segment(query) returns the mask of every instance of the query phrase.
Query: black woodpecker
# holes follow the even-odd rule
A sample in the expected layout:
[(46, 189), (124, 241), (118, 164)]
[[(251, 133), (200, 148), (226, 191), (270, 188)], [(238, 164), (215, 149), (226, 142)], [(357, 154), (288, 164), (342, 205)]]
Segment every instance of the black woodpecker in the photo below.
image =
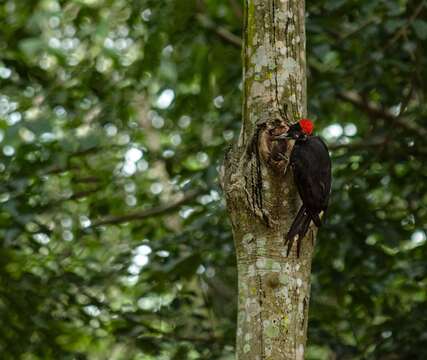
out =
[(312, 121), (308, 119), (301, 119), (300, 121), (291, 126), (287, 132), (274, 138), (278, 140), (286, 139), (295, 141), (290, 158), (290, 165), (292, 169), (295, 183), (302, 201), (302, 205), (299, 210), (286, 236), (285, 245), (288, 245), (287, 254), (289, 255), (294, 241), (297, 241), (297, 256), (299, 257), (302, 239), (306, 234), (309, 228), (311, 221), (318, 227), (320, 227), (322, 218), (328, 206), (331, 187), (331, 161), (328, 149), (323, 140), (317, 136), (312, 136), (314, 126)]

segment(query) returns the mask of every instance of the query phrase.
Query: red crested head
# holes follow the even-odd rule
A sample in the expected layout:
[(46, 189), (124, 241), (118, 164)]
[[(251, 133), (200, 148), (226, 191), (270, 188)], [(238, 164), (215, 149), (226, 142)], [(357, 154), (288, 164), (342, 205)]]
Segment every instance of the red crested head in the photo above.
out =
[(301, 119), (299, 122), (299, 124), (303, 133), (307, 134), (305, 135), (310, 135), (312, 134), (314, 129), (314, 125), (312, 121), (309, 119)]

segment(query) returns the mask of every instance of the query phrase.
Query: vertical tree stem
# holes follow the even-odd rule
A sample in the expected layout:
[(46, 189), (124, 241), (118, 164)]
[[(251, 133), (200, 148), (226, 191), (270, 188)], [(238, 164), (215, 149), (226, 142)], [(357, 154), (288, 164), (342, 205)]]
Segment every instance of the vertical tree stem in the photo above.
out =
[(284, 244), (284, 238), (300, 205), (300, 200), (292, 179), (291, 171), (287, 171), (287, 157), (290, 151), (288, 146), (282, 160), (272, 159), (273, 144), (269, 135), (277, 129), (284, 128), (306, 114), (305, 11), (304, 1), (294, 0), (245, 0), (243, 66), (244, 85), (243, 120), (239, 140), (227, 155), (224, 164), (222, 181), (232, 224), (237, 256), (239, 286), (237, 340), (237, 359), (252, 360), (304, 359), (310, 287), (310, 274), (315, 232), (312, 228), (302, 243), (301, 255), (297, 259), (295, 243), (288, 258)]

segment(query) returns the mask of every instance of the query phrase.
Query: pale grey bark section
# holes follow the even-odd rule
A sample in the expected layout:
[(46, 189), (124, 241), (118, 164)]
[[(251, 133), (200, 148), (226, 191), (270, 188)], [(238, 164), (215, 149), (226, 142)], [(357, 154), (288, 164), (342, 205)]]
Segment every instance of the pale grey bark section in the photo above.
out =
[(291, 146), (281, 147), (270, 139), (273, 135), (285, 131), (288, 125), (306, 115), (306, 83), (304, 1), (290, 0), (245, 0), (244, 48), (243, 52), (244, 70), (244, 95), (242, 128), (238, 141), (227, 154), (222, 171), (221, 179), (233, 228), (237, 256), (239, 292), (238, 307), (237, 358), (248, 360), (304, 359), (310, 287), (310, 273), (315, 231), (311, 229), (302, 244), (301, 255), (297, 259), (295, 243), (290, 256), (286, 256), (284, 237), (300, 205), (300, 199), (292, 179), (291, 171), (288, 167), (288, 158)]

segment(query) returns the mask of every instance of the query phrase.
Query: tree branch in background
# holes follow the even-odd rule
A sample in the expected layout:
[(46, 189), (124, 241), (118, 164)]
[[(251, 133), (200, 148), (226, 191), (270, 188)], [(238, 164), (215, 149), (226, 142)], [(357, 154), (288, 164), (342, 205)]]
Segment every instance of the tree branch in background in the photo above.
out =
[(229, 0), (229, 2), (232, 8), (234, 13), (238, 19), (242, 19), (243, 15), (241, 3), (236, 0)]
[(329, 150), (333, 151), (341, 149), (356, 150), (362, 150), (385, 146), (384, 145), (387, 143), (388, 138), (383, 138), (385, 139), (380, 139), (373, 141), (355, 141), (347, 143), (340, 143), (328, 144)]
[[(407, 20), (405, 24), (395, 33), (393, 37), (390, 38), (380, 50), (380, 52), (384, 53), (394, 44), (407, 35), (408, 29), (418, 17), (422, 11), (426, 3), (426, 0), (422, 0), (419, 4), (414, 10), (414, 11), (411, 15)], [(371, 57), (356, 66), (353, 71), (356, 71), (362, 68), (367, 66), (376, 60)], [(408, 6), (409, 9), (412, 8)]]
[(389, 48), (392, 44), (398, 41), (401, 37), (405, 35), (408, 29), (417, 18), (420, 14), (424, 7), (426, 3), (426, 0), (422, 0), (419, 4), (415, 9), (414, 11), (408, 19), (407, 21), (399, 30), (386, 44), (383, 49), (383, 52)]
[(420, 136), (424, 138), (427, 136), (427, 130), (424, 128), (407, 119), (403, 120), (402, 118), (395, 115), (390, 111), (382, 108), (375, 103), (371, 101), (365, 101), (358, 93), (351, 91), (346, 92), (338, 93), (338, 97), (342, 100), (350, 103), (373, 118), (379, 118), (390, 121), (402, 128)]
[(77, 192), (73, 194), (69, 197), (62, 200), (61, 203), (62, 201), (77, 200), (83, 198), (84, 198), (97, 192), (101, 190), (103, 188), (101, 187), (96, 187), (96, 188), (88, 190)]
[(181, 199), (175, 202), (158, 206), (146, 210), (129, 213), (125, 215), (111, 216), (101, 219), (94, 221), (90, 227), (91, 228), (98, 227), (104, 225), (115, 225), (127, 222), (139, 220), (143, 220), (147, 218), (154, 217), (166, 214), (174, 211), (178, 209), (182, 206), (194, 200), (198, 196), (202, 194), (204, 190), (198, 190), (188, 191)]
[(240, 48), (242, 45), (242, 39), (238, 36), (230, 32), (230, 31), (223, 27), (219, 26), (212, 21), (208, 16), (198, 13), (196, 17), (198, 21), (204, 28), (212, 30), (221, 38), (227, 42), (235, 46)]
[(367, 114), (371, 117), (376, 118), (381, 118), (387, 120), (394, 121), (396, 117), (392, 113), (386, 109), (382, 108), (375, 103), (371, 101), (366, 101), (357, 93), (353, 91), (344, 92), (338, 93), (338, 97), (342, 100), (349, 103), (353, 105), (360, 110), (361, 110)]

